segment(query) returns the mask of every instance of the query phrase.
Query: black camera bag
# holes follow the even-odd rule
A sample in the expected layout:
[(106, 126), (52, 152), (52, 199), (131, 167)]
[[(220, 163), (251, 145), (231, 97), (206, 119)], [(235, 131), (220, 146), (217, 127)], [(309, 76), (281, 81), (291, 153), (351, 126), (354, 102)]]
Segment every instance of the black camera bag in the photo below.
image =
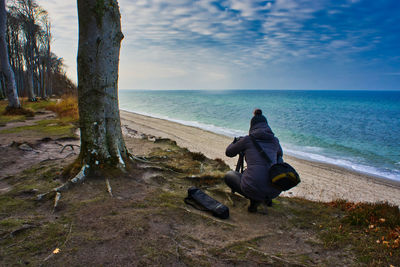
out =
[[(300, 178), (297, 172), (292, 166), (287, 163), (277, 163), (272, 165), (269, 171), (269, 182), (277, 189), (282, 191), (286, 191), (294, 187), (300, 183)], [(253, 136), (250, 136), (253, 143), (256, 147), (259, 152), (267, 161), (267, 162), (271, 164), (271, 160)]]
[(197, 209), (204, 211), (208, 211), (212, 213), (213, 216), (223, 219), (225, 219), (229, 218), (229, 208), (211, 197), (201, 190), (195, 187), (192, 187), (188, 189), (188, 195), (189, 196), (184, 199), (185, 203), (190, 205)]

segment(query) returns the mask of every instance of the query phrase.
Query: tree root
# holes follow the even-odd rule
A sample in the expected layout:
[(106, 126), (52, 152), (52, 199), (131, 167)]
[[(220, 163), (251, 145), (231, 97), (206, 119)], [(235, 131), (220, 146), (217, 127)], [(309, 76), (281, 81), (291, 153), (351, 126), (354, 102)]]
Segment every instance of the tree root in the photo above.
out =
[(54, 202), (53, 213), (56, 211), (59, 201), (61, 198), (61, 194), (60, 192), (56, 192), (55, 200)]
[[(147, 161), (149, 160), (142, 159), (138, 157), (134, 156), (131, 154), (129, 154), (129, 159), (133, 161), (138, 161), (144, 163), (152, 164), (152, 163), (153, 162)], [(153, 163), (154, 164), (155, 164), (157, 163)]]
[(58, 187), (52, 189), (52, 190), (42, 194), (37, 195), (37, 200), (40, 201), (44, 199), (46, 197), (55, 194), (54, 204), (53, 208), (53, 212), (57, 211), (58, 204), (61, 198), (61, 192), (68, 190), (73, 184), (81, 183), (85, 180), (86, 176), (85, 172), (89, 167), (89, 165), (84, 165), (80, 171), (75, 177)]
[(112, 189), (109, 182), (108, 178), (106, 178), (106, 182), (107, 190), (111, 197), (113, 197), (112, 190)]
[(67, 147), (71, 147), (71, 148), (74, 152), (74, 147), (73, 149), (74, 146), (79, 147), (81, 147), (79, 145), (71, 144), (67, 144), (63, 146), (60, 152), (60, 154), (63, 153), (64, 149)]

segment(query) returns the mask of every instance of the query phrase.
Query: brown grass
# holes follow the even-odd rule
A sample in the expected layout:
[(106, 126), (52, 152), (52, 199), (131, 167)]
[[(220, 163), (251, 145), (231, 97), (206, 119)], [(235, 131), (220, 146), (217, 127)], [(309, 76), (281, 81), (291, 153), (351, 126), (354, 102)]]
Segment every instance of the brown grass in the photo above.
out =
[(55, 112), (58, 116), (60, 118), (69, 118), (75, 121), (79, 120), (78, 104), (77, 97), (75, 96), (68, 95), (64, 95), (58, 102), (47, 106), (46, 109)]

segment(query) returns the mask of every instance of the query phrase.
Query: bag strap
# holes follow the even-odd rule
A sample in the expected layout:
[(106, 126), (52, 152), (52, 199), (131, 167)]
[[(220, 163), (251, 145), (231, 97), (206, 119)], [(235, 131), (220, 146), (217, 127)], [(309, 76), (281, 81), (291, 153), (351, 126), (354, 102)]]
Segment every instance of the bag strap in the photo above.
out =
[(271, 160), (259, 144), (253, 136), (249, 135), (253, 143), (257, 149), (260, 154), (266, 159), (269, 164), (273, 163), (272, 162)]

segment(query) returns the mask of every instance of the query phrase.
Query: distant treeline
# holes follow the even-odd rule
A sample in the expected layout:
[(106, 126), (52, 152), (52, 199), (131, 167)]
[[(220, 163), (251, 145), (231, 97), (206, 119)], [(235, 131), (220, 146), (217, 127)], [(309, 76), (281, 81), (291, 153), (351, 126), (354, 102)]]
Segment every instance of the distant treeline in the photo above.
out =
[[(52, 39), (51, 30), (51, 25), (48, 12), (41, 7), (35, 0), (15, 0), (8, 6), (7, 19), (7, 27), (6, 38), (8, 45), (9, 61), (14, 72), (17, 87), (18, 95), (27, 97), (34, 101), (37, 97), (46, 98), (53, 95), (72, 94), (76, 94), (76, 85), (67, 77), (64, 69), (63, 58), (56, 56), (51, 50), (51, 43)], [(5, 79), (3, 73), (0, 73), (0, 98), (5, 98)]]

